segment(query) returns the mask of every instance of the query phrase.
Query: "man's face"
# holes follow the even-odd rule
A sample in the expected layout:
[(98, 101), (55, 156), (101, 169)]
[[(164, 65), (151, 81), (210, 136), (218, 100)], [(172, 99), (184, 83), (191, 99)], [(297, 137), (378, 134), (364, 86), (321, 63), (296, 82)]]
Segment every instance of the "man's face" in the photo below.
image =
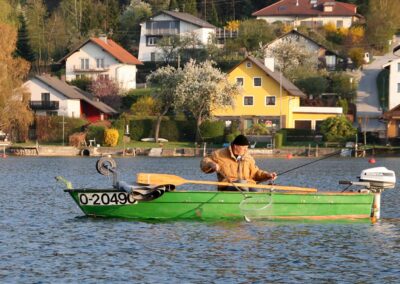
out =
[(236, 145), (234, 144), (232, 148), (234, 156), (235, 155), (239, 155), (241, 156), (245, 154), (248, 148), (248, 146), (246, 145), (242, 146), (240, 145)]

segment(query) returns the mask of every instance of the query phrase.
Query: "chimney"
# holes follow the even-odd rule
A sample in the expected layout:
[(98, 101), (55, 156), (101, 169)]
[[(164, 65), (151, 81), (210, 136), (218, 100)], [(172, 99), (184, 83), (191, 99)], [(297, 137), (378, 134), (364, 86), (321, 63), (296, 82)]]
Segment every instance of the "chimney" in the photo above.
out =
[(299, 6), (299, 0), (296, 0), (296, 6)]
[(275, 65), (274, 62), (274, 58), (272, 57), (267, 57), (265, 58), (264, 59), (264, 64), (267, 68), (273, 72), (274, 72), (274, 68), (275, 70), (274, 65)]
[(107, 35), (105, 34), (100, 34), (99, 37), (99, 39), (105, 42), (106, 44), (107, 42)]

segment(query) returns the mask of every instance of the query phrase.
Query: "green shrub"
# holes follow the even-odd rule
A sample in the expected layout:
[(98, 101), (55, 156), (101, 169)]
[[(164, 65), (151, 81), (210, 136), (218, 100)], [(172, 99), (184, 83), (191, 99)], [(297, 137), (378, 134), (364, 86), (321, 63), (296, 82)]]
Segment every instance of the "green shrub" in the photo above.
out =
[(91, 140), (95, 139), (96, 143), (101, 145), (104, 144), (104, 136), (105, 126), (101, 126), (91, 125), (88, 127), (87, 140)]
[(147, 96), (150, 96), (154, 90), (155, 89), (149, 88), (145, 88), (143, 89), (135, 89), (128, 92), (123, 96), (122, 95), (121, 105), (122, 103), (121, 108), (125, 110), (129, 110), (133, 104), (137, 102), (139, 98)]
[(223, 141), (224, 136), (225, 124), (223, 121), (215, 121), (205, 120), (200, 126), (200, 134), (204, 141), (209, 142), (222, 143)]
[(179, 141), (193, 141), (195, 140), (196, 130), (196, 124), (194, 120), (176, 120), (177, 126), (177, 127), (179, 130)]
[(249, 135), (266, 135), (270, 133), (270, 131), (265, 124), (261, 123), (255, 123), (257, 124), (253, 124), (251, 128), (246, 129), (246, 134)]
[(321, 127), (321, 132), (324, 136), (325, 140), (331, 142), (338, 142), (345, 141), (349, 139), (353, 139), (357, 131), (352, 125), (350, 121), (349, 122), (343, 114), (342, 116), (338, 117), (332, 117), (327, 119), (322, 122)]
[(275, 148), (281, 148), (283, 145), (283, 134), (281, 133), (276, 133), (274, 137), (275, 141)]
[(162, 121), (160, 126), (159, 137), (164, 138), (170, 141), (179, 141), (180, 139), (180, 132), (178, 128), (177, 122), (174, 120), (164, 120), (166, 121)]
[(130, 138), (133, 140), (139, 141), (140, 139), (149, 137), (153, 137), (154, 135), (153, 136), (154, 130), (153, 132), (154, 119), (142, 119), (140, 120), (130, 120), (129, 124), (130, 128)]
[(122, 140), (125, 133), (125, 127), (126, 127), (125, 123), (125, 119), (118, 119), (113, 121), (112, 122), (112, 126), (113, 128), (118, 130), (118, 144), (122, 143)]

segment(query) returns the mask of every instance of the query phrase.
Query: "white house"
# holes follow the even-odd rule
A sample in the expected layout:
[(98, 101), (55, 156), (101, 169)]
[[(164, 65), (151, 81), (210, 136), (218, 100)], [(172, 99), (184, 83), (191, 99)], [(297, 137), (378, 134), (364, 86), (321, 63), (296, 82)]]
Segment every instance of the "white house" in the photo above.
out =
[(280, 22), (292, 25), (293, 27), (304, 26), (315, 28), (316, 27), (320, 27), (326, 24), (331, 23), (335, 24), (337, 28), (343, 27), (348, 28), (355, 22), (359, 20), (362, 16), (358, 14), (356, 5), (341, 2), (333, 0), (281, 0), (277, 2), (253, 13), (252, 15), (257, 17), (257, 19), (263, 19), (269, 23)]
[(384, 68), (389, 70), (389, 78), (388, 89), (389, 93), (388, 100), (388, 110), (390, 110), (399, 105), (400, 105), (400, 57), (399, 59), (395, 59), (382, 66)]
[(138, 59), (144, 62), (149, 61), (163, 61), (163, 56), (162, 51), (157, 46), (157, 44), (161, 38), (171, 36), (183, 36), (192, 34), (196, 35), (199, 41), (203, 44), (207, 44), (210, 38), (216, 32), (216, 27), (207, 22), (200, 19), (190, 14), (176, 11), (163, 11), (152, 17), (148, 22), (141, 23), (141, 29)]
[(314, 55), (318, 59), (320, 66), (325, 67), (330, 70), (336, 69), (337, 64), (344, 61), (336, 52), (331, 50), (307, 36), (301, 33), (296, 30), (292, 30), (269, 43), (265, 45), (265, 57), (273, 57), (273, 50), (281, 46), (286, 43), (292, 43)]
[(58, 78), (47, 75), (37, 75), (30, 79), (23, 85), (31, 95), (30, 102), (30, 108), (38, 115), (64, 115), (68, 117), (84, 118), (92, 122), (109, 118), (109, 117), (118, 113), (114, 109), (100, 101), (89, 93), (85, 92), (78, 88), (58, 79)]
[(87, 77), (95, 79), (100, 78), (105, 78), (112, 79), (118, 82), (120, 88), (124, 90), (132, 89), (136, 89), (136, 77), (137, 69), (136, 65), (141, 65), (142, 63), (134, 56), (112, 40), (104, 36), (97, 38), (90, 38), (61, 59), (60, 58), (59, 63), (65, 62), (66, 76), (66, 80), (69, 81), (83, 77)]

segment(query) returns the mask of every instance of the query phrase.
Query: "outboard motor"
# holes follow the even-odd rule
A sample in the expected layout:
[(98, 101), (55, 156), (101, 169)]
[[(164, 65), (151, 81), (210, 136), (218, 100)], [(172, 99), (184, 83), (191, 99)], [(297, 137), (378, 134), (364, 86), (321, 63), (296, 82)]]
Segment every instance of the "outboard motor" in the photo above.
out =
[(374, 193), (374, 199), (373, 210), (370, 217), (376, 220), (380, 218), (381, 194), (385, 189), (390, 189), (394, 188), (396, 183), (396, 179), (395, 172), (384, 167), (376, 167), (374, 168), (364, 169), (361, 173), (359, 177), (359, 181), (355, 182), (347, 181), (339, 181), (339, 184), (348, 185), (342, 192), (346, 190), (352, 185), (359, 186), (364, 187), (358, 191), (361, 193)]
[(370, 184), (369, 188), (374, 192), (378, 191), (382, 191), (386, 189), (394, 188), (395, 186), (396, 181), (395, 172), (391, 170), (389, 170), (385, 167), (374, 167), (376, 168), (371, 168), (363, 170), (360, 175), (359, 177), (359, 181), (362, 182), (367, 182)]

